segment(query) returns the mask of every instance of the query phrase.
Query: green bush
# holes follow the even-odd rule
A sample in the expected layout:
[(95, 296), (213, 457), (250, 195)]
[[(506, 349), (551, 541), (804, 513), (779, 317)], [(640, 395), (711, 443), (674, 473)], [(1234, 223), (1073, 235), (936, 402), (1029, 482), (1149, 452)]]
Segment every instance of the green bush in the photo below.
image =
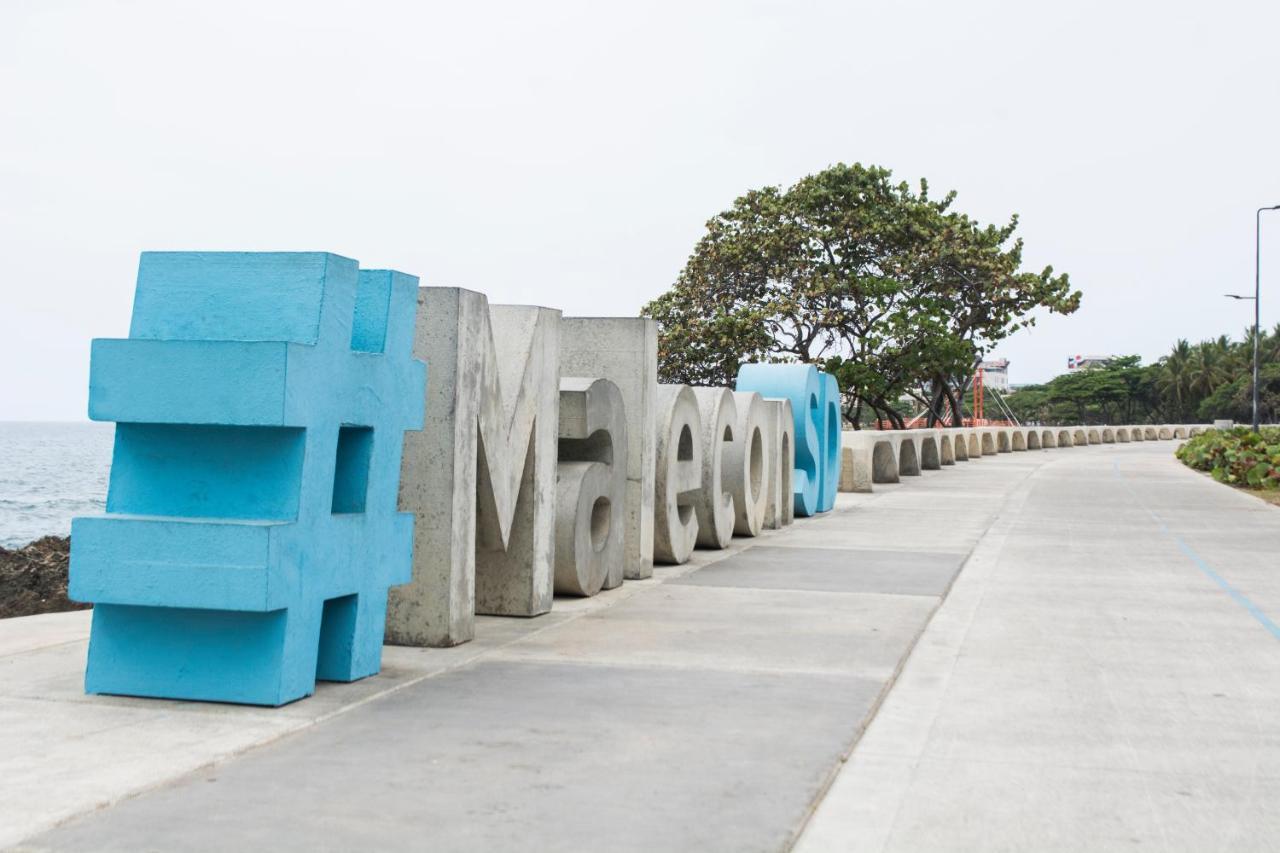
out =
[(1185, 464), (1192, 468), (1208, 472), (1218, 481), (1234, 485), (1268, 489), (1280, 489), (1280, 428), (1269, 427), (1256, 434), (1243, 426), (1225, 431), (1209, 430), (1192, 438), (1177, 449), (1176, 455)]

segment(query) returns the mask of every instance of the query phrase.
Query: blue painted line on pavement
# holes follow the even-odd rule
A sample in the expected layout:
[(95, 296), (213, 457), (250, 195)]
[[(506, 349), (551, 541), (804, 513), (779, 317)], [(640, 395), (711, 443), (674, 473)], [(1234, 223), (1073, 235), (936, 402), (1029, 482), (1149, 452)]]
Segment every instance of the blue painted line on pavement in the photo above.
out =
[[(1161, 532), (1173, 539), (1180, 549), (1200, 570), (1204, 574), (1254, 617), (1262, 626), (1276, 638), (1280, 640), (1280, 627), (1250, 599), (1235, 588), (1218, 573), (1192, 548), (1178, 535), (1172, 532), (1160, 516), (1144, 504), (1144, 508), (1157, 524)], [(1113, 460), (1113, 474), (1137, 497), (1119, 469), (1118, 460)]]

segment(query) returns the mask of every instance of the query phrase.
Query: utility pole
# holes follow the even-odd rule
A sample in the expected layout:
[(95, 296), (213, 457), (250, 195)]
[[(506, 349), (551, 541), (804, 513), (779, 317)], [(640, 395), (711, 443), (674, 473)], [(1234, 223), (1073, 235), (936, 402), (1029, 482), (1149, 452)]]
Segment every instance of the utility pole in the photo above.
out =
[(1255, 321), (1253, 327), (1252, 381), (1252, 431), (1256, 433), (1260, 432), (1259, 391), (1260, 306), (1260, 225), (1262, 212), (1272, 210), (1280, 210), (1280, 205), (1257, 208), (1255, 216), (1255, 293), (1253, 297), (1234, 294), (1225, 294), (1230, 298), (1245, 301), (1252, 299), (1255, 304)]

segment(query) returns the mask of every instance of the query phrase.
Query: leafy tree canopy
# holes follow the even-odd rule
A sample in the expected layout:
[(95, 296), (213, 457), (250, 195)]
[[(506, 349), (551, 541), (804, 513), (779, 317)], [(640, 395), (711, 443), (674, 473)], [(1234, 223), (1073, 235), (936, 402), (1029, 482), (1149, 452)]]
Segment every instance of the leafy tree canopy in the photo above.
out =
[[(1221, 418), (1249, 423), (1252, 413), (1252, 375), (1253, 335), (1251, 327), (1239, 342), (1225, 335), (1195, 344), (1179, 339), (1167, 354), (1151, 365), (1141, 366), (1139, 356), (1113, 357), (1106, 365), (1060, 375), (1044, 385), (1026, 386), (1005, 398), (1010, 409), (1023, 422), (1054, 424), (1083, 423), (1207, 422)], [(1280, 421), (1280, 325), (1269, 332), (1264, 330), (1259, 339), (1260, 373), (1260, 420), (1265, 423)]]
[(997, 342), (1035, 321), (1035, 309), (1071, 314), (1078, 306), (1081, 294), (1070, 289), (1068, 278), (1047, 268), (1038, 273), (1021, 272), (1022, 242), (1015, 238), (1016, 215), (1004, 226), (983, 225), (952, 209), (955, 192), (934, 200), (924, 180), (914, 189), (882, 167), (838, 164), (784, 189), (774, 186), (750, 191), (710, 221), (672, 289), (642, 309), (660, 323), (659, 370), (664, 381), (703, 385), (731, 385), (742, 362), (795, 361), (819, 364), (836, 376), (845, 397), (846, 417), (856, 425), (865, 406), (899, 425), (898, 399), (909, 394), (939, 412), (944, 398), (958, 418), (960, 396), (977, 360)]

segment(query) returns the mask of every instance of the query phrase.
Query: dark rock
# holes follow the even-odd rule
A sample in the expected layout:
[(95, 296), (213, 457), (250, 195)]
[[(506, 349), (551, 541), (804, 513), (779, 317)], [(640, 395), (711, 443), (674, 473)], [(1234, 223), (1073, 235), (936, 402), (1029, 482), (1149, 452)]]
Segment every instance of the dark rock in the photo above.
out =
[(70, 601), (67, 596), (69, 553), (70, 542), (68, 537), (46, 536), (18, 549), (0, 548), (0, 618), (86, 609), (92, 605)]

